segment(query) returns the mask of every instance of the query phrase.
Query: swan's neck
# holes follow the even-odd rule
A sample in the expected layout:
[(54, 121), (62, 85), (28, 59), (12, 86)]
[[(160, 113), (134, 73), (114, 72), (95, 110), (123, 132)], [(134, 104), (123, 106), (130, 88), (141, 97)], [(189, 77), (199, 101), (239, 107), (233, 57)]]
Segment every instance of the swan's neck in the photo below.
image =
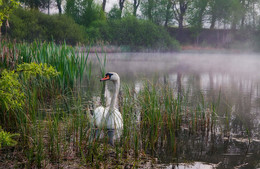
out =
[(113, 94), (109, 108), (109, 112), (111, 112), (112, 113), (115, 109), (116, 101), (118, 96), (120, 85), (120, 80), (116, 80), (118, 81), (113, 81), (113, 86), (114, 84), (113, 90)]

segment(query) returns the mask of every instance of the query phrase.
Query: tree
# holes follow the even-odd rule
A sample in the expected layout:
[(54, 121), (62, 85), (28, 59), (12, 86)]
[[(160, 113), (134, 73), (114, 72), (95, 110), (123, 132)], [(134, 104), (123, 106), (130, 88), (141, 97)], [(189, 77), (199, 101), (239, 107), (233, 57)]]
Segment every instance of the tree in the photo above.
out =
[(102, 10), (101, 6), (97, 5), (94, 1), (95, 0), (67, 0), (67, 3), (65, 9), (65, 13), (70, 16), (75, 20), (75, 22), (81, 25), (83, 25), (87, 27), (94, 21), (99, 20), (103, 20), (105, 19), (105, 15), (103, 10)]
[(123, 7), (124, 9), (124, 4), (125, 0), (119, 0), (119, 6), (121, 13), (122, 16)]
[[(254, 26), (256, 18), (255, 15), (256, 17), (256, 7), (255, 9), (256, 3), (260, 3), (259, 2), (258, 0), (239, 0), (240, 2), (241, 8), (240, 10), (243, 15), (242, 14), (241, 23), (241, 28), (244, 28), (246, 20), (247, 21), (251, 21), (253, 22), (253, 26)], [(251, 18), (245, 18), (247, 17), (253, 17)]]
[(173, 3), (173, 9), (175, 10), (173, 10), (176, 21), (177, 20), (179, 27), (179, 29), (183, 30), (181, 29), (183, 29), (183, 25), (184, 17), (188, 8), (188, 6), (190, 2), (189, 0), (174, 0)]
[(230, 20), (231, 10), (232, 3), (231, 1), (221, 0), (210, 0), (209, 3), (209, 7), (210, 25), (210, 29), (214, 29), (215, 27), (216, 21), (221, 21), (226, 22)]
[(52, 4), (51, 0), (47, 0), (46, 4), (47, 12), (48, 10), (48, 15), (50, 15), (50, 12), (51, 2)]
[(136, 16), (137, 12), (137, 10), (140, 4), (140, 0), (134, 0), (133, 7), (133, 15)]
[(3, 21), (8, 19), (9, 15), (10, 14), (11, 14), (14, 9), (18, 7), (19, 4), (17, 0), (0, 0), (0, 42), (1, 40), (1, 27), (3, 23)]
[(106, 0), (103, 0), (102, 4), (102, 8), (105, 13)]
[(110, 10), (108, 14), (108, 18), (112, 20), (116, 20), (121, 18), (121, 12), (117, 5), (114, 5), (111, 10)]
[(61, 3), (62, 5), (62, 0), (56, 0), (58, 11), (59, 9), (59, 14), (63, 13), (62, 12)]
[(155, 6), (156, 1), (154, 0), (145, 0), (143, 1), (142, 1), (141, 5), (141, 9), (143, 16), (147, 18), (148, 20), (153, 21), (153, 16), (156, 5)]
[(170, 21), (172, 21), (173, 17), (173, 11), (172, 6), (173, 4), (171, 0), (156, 0), (158, 1), (152, 0), (146, 0), (141, 2), (141, 10), (144, 17), (153, 22), (159, 25), (163, 25), (167, 26)]
[(65, 13), (66, 15), (70, 16), (74, 19), (76, 23), (80, 23), (80, 9), (77, 7), (80, 5), (78, 1), (79, 0), (66, 0)]
[(20, 0), (20, 2), (32, 9), (37, 9), (35, 10), (41, 9), (39, 8), (46, 9), (48, 6), (49, 2), (48, 1), (50, 0)]
[(171, 16), (172, 13), (171, 8), (172, 10), (172, 6), (173, 4), (171, 0), (167, 0), (166, 12), (165, 17), (165, 22), (164, 26), (167, 27), (170, 20), (171, 18), (172, 20), (172, 14)]
[(206, 9), (208, 5), (209, 0), (195, 0), (192, 2), (191, 3), (190, 7), (188, 11), (189, 15), (189, 22), (192, 27), (199, 30), (202, 29), (203, 25), (203, 17), (204, 17), (206, 13)]
[(231, 25), (231, 29), (235, 30), (237, 27), (237, 26), (245, 14), (245, 12), (241, 3), (240, 4), (240, 0), (232, 0), (231, 11), (230, 19)]

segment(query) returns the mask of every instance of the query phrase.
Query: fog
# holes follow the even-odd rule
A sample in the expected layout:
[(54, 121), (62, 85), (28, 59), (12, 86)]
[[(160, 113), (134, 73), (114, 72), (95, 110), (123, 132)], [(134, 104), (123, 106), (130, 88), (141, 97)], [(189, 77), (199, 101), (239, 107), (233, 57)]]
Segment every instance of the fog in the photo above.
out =
[[(258, 74), (260, 67), (260, 55), (252, 53), (248, 54), (244, 53), (224, 53), (220, 54), (216, 53), (202, 53), (182, 52), (180, 53), (123, 53), (107, 54), (107, 71), (115, 71), (123, 74), (128, 73), (128, 76), (136, 75), (140, 73), (147, 73), (160, 72), (165, 73), (178, 72), (187, 73), (191, 72), (204, 73), (218, 73), (234, 75), (239, 76), (246, 78), (259, 78), (260, 74)], [(91, 56), (93, 60), (96, 56)]]

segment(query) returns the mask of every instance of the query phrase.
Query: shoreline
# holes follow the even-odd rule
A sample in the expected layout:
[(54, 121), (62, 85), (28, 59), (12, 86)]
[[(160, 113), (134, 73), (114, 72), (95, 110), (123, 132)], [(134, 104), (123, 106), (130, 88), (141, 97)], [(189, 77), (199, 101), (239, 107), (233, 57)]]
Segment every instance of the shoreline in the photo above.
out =
[(220, 53), (218, 52), (225, 53), (258, 53), (251, 49), (247, 49), (241, 48), (242, 49), (234, 48), (228, 48), (218, 47), (206, 46), (186, 45), (181, 45), (179, 51), (175, 50), (165, 50), (155, 49), (157, 50), (152, 49), (148, 49), (134, 50), (130, 48), (132, 47), (124, 46), (106, 45), (102, 46), (97, 45), (95, 46), (91, 46), (79, 47), (79, 50), (82, 52), (97, 53), (166, 53), (177, 52), (175, 53), (187, 52), (210, 53)]

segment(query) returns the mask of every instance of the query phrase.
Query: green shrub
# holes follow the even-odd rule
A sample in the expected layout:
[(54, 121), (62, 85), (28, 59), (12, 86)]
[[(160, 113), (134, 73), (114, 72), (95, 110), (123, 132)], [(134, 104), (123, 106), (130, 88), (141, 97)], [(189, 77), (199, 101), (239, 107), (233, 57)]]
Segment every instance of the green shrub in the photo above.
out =
[(9, 110), (14, 110), (19, 109), (23, 106), (24, 102), (24, 94), (22, 91), (21, 85), (19, 81), (18, 80), (18, 74), (14, 71), (10, 71), (4, 70), (1, 72), (0, 85), (0, 100), (1, 114)]
[(108, 14), (108, 18), (111, 20), (116, 19), (121, 19), (121, 10), (116, 6), (118, 5), (114, 5)]
[(161, 51), (174, 50), (178, 50), (179, 48), (179, 43), (169, 35), (169, 34), (163, 27), (159, 26), (156, 25), (149, 21), (142, 20), (138, 20), (138, 19), (132, 16), (117, 20), (112, 20), (109, 22), (110, 32), (110, 36), (108, 36), (104, 37), (105, 40), (113, 43), (116, 45), (123, 45), (123, 46), (127, 45), (131, 46), (131, 48), (136, 50), (140, 50), (144, 48), (152, 49), (156, 49)]
[(14, 140), (13, 141), (13, 137), (18, 136), (20, 135), (18, 134), (12, 134), (8, 132), (3, 131), (0, 125), (0, 150), (2, 147), (9, 146), (14, 146), (18, 143)]
[(55, 40), (56, 42), (60, 42), (66, 40), (67, 43), (71, 44), (75, 44), (79, 42), (83, 42), (86, 41), (86, 34), (83, 27), (75, 23), (73, 19), (67, 16), (63, 15), (47, 15), (35, 10), (26, 10), (19, 8), (10, 16), (10, 29), (8, 29), (8, 33), (12, 39), (32, 41), (36, 39), (42, 40), (42, 41), (46, 40), (48, 41)]
[(105, 20), (98, 20), (93, 22), (92, 22), (90, 26), (87, 28), (86, 29), (87, 34), (89, 42), (94, 43), (98, 43), (96, 42), (102, 41), (106, 39), (111, 39), (110, 34), (110, 28), (107, 21)]

